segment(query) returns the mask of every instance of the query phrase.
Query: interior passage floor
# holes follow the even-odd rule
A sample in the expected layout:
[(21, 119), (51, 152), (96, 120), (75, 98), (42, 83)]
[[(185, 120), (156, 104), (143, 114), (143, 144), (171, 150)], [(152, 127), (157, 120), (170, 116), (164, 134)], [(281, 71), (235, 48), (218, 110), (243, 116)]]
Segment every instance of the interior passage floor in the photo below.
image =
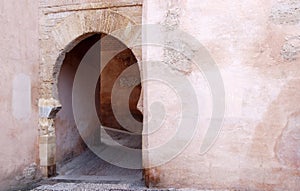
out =
[(119, 167), (111, 164), (103, 160), (96, 155), (92, 151), (88, 150), (79, 156), (73, 159), (61, 166), (58, 170), (58, 175), (52, 179), (76, 180), (99, 181), (105, 180), (108, 181), (121, 181), (119, 180), (137, 181), (142, 179), (142, 170), (128, 169)]

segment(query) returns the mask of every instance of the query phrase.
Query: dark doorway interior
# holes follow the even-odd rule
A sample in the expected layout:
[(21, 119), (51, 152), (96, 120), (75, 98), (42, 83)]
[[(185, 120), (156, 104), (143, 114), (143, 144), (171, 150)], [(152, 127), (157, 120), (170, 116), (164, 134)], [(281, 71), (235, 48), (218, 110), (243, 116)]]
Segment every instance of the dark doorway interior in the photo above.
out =
[[(83, 40), (79, 43), (70, 51), (66, 55), (62, 65), (58, 80), (58, 88), (59, 98), (62, 105), (62, 109), (58, 114), (56, 119), (57, 159), (57, 171), (58, 175), (55, 179), (61, 179), (78, 180), (82, 179), (89, 180), (140, 180), (142, 177), (142, 170), (135, 170), (122, 168), (111, 164), (103, 160), (93, 153), (86, 145), (80, 136), (73, 116), (72, 99), (72, 90), (74, 78), (79, 65), (86, 52), (97, 42), (103, 37), (108, 35), (100, 34), (93, 34)], [(124, 50), (119, 53), (109, 61), (99, 77), (97, 88), (95, 90), (95, 102), (98, 116), (103, 128), (107, 133), (107, 135), (118, 143), (136, 149), (141, 149), (142, 141), (141, 135), (134, 135), (128, 130), (124, 128), (116, 118), (112, 109), (112, 103), (111, 96), (113, 87), (119, 88), (121, 92), (127, 88), (132, 88), (129, 99), (122, 100), (122, 96), (118, 98), (117, 108), (122, 117), (126, 119), (126, 112), (122, 116), (123, 107), (129, 107), (131, 114), (135, 120), (142, 122), (143, 118), (142, 113), (138, 110), (137, 105), (141, 95), (141, 84), (130, 87), (130, 83), (124, 84), (120, 83), (120, 75), (129, 67), (139, 67), (135, 64), (137, 61), (131, 50), (125, 47)], [(102, 57), (114, 49), (125, 45), (113, 37), (109, 37), (105, 44), (102, 45), (99, 53)], [(140, 80), (140, 73), (135, 73), (131, 77), (136, 80)], [(142, 124), (139, 129), (142, 131)], [(101, 137), (102, 140), (107, 137)]]

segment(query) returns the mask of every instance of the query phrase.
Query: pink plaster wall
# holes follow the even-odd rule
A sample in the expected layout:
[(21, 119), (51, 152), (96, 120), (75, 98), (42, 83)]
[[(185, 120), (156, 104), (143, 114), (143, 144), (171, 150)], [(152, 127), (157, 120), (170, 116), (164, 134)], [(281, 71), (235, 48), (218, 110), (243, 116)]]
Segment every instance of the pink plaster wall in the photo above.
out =
[(38, 124), (38, 109), (37, 105), (38, 93), (38, 36), (38, 5), (37, 1), (16, 1), (4, 0), (0, 2), (0, 26), (1, 30), (0, 47), (0, 56), (1, 60), (0, 69), (1, 73), (0, 78), (0, 103), (1, 107), (0, 114), (0, 126), (1, 130), (0, 137), (0, 190), (2, 190), (10, 184), (16, 181), (16, 176), (22, 176), (22, 170), (30, 164), (36, 162), (37, 150)]
[[(145, 0), (144, 5), (143, 19), (144, 24), (154, 24), (177, 23), (180, 29), (192, 35), (208, 50), (218, 66), (222, 76), (225, 88), (226, 110), (222, 129), (215, 143), (207, 153), (201, 155), (200, 148), (210, 120), (212, 104), (210, 90), (201, 72), (194, 68), (187, 74), (176, 72), (178, 76), (190, 80), (198, 97), (199, 115), (195, 116), (199, 119), (197, 130), (189, 146), (177, 156), (163, 165), (148, 171), (152, 186), (165, 187), (187, 187), (248, 190), (300, 190), (299, 120), (300, 106), (299, 50), (294, 49), (300, 45), (299, 32), (299, 10), (300, 5), (298, 1), (259, 1), (219, 0), (215, 1), (183, 0)], [(178, 95), (167, 87), (156, 83), (148, 83), (146, 87), (145, 104), (145, 111), (151, 110), (151, 104), (157, 101), (165, 105), (167, 112), (164, 123), (158, 127), (148, 126), (146, 130), (157, 130), (147, 137), (147, 142), (144, 146), (145, 149), (158, 147), (172, 139), (178, 125), (180, 116), (181, 103), (188, 100), (178, 100)], [(147, 47), (144, 59), (163, 60), (162, 50), (151, 47)], [(164, 65), (157, 67), (147, 63), (146, 72), (147, 77), (159, 72), (164, 68), (172, 71), (174, 68)], [(150, 164), (164, 157), (164, 153), (153, 154), (148, 149), (147, 159)], [(183, 110), (188, 108), (183, 105)], [(155, 115), (155, 110), (150, 113)], [(190, 126), (186, 126), (187, 132)]]
[[(185, 77), (194, 84), (199, 101), (200, 110), (198, 130), (188, 148), (174, 159), (152, 171), (155, 179), (155, 186), (166, 187), (232, 188), (244, 190), (300, 190), (299, 153), (299, 124), (300, 102), (299, 52), (293, 50), (293, 44), (299, 47), (299, 23), (297, 19), (298, 14), (293, 7), (298, 5), (296, 0), (280, 1), (271, 0), (265, 1), (255, 0), (251, 1), (225, 0), (210, 1), (186, 0), (144, 0), (144, 23), (162, 23), (165, 19), (169, 5), (173, 3), (180, 10), (179, 19), (179, 28), (192, 35), (206, 47), (218, 65), (224, 81), (226, 97), (226, 110), (223, 127), (218, 139), (210, 150), (204, 155), (199, 154), (199, 146), (202, 142), (204, 133), (208, 125), (211, 109), (209, 89), (200, 72), (195, 70)], [(1, 28), (0, 51), (1, 63), (0, 88), (1, 117), (0, 124), (1, 131), (0, 138), (0, 190), (16, 181), (16, 176), (23, 176), (22, 170), (30, 164), (36, 162), (37, 150), (38, 122), (37, 102), (38, 96), (38, 1), (19, 1), (1, 0), (0, 5), (0, 22)], [(148, 137), (147, 147), (154, 147), (166, 141), (174, 131), (177, 121), (176, 115), (179, 108), (176, 102), (176, 94), (156, 84), (148, 84), (145, 96), (145, 112), (154, 100), (167, 103), (169, 111), (167, 120), (160, 130)], [(160, 54), (153, 54), (153, 58), (158, 58)], [(42, 6), (50, 1), (41, 1)], [(156, 158), (149, 158), (150, 163)], [(289, 10), (290, 14), (286, 14), (285, 10)]]

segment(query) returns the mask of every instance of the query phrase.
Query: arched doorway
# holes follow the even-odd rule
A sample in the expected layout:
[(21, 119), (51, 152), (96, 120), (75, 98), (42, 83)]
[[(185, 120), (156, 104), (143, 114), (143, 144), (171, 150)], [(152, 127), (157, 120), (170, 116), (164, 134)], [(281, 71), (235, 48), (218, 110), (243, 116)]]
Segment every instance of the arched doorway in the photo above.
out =
[[(140, 123), (134, 123), (131, 125), (142, 124), (143, 117), (137, 106), (139, 100), (141, 95), (141, 84), (135, 84), (141, 80), (137, 61), (132, 51), (116, 38), (102, 33), (91, 33), (80, 37), (78, 42), (70, 51), (66, 52), (57, 79), (57, 88), (58, 96), (62, 109), (58, 113), (55, 120), (56, 129), (55, 133), (56, 137), (56, 159), (58, 178), (69, 179), (73, 179), (87, 177), (93, 177), (97, 179), (108, 180), (135, 179), (142, 179), (142, 169), (130, 169), (122, 168), (103, 160), (91, 151), (82, 137), (73, 114), (74, 112), (73, 89), (75, 77), (79, 67), (90, 48), (100, 41), (105, 37), (105, 42), (101, 44), (98, 48), (99, 55), (88, 61), (101, 64), (101, 58), (117, 50), (123, 50), (108, 60), (100, 75), (100, 70), (98, 80), (93, 98), (88, 97), (85, 99), (93, 99), (97, 113), (96, 116), (100, 120), (102, 125), (94, 123), (90, 134), (95, 134), (95, 130), (101, 129), (104, 133), (100, 133), (100, 144), (118, 144), (135, 149), (141, 149), (142, 145), (142, 136), (132, 132), (125, 127), (123, 123), (130, 126), (130, 120), (132, 117)], [(133, 68), (128, 75), (121, 75), (129, 68)], [(122, 95), (129, 91), (130, 90), (129, 98)], [(125, 112), (128, 106), (131, 117)], [(134, 128), (139, 128), (142, 133), (142, 125)], [(82, 115), (87, 115), (92, 116), (87, 112)], [(82, 91), (85, 92), (85, 87), (82, 87)], [(75, 104), (76, 108), (81, 107)], [(84, 100), (81, 104), (85, 104)], [(117, 118), (115, 113), (118, 113)]]

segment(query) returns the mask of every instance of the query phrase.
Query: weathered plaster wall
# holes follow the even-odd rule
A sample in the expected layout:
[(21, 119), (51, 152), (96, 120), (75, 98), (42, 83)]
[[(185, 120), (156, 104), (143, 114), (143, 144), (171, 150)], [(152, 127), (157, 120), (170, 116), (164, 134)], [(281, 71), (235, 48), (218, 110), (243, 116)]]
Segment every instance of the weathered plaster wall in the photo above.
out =
[(0, 102), (1, 106), (0, 115), (0, 126), (1, 130), (0, 139), (0, 191), (6, 188), (12, 183), (21, 183), (31, 179), (31, 171), (35, 174), (35, 165), (31, 165), (32, 168), (25, 168), (36, 162), (37, 156), (37, 143), (38, 127), (37, 128), (38, 115), (37, 106), (38, 92), (38, 5), (37, 1), (15, 1), (5, 0), (0, 2), (0, 26), (1, 30), (0, 47), (0, 56), (1, 60), (0, 69), (1, 73), (0, 78)]
[[(194, 137), (188, 147), (176, 157), (164, 165), (152, 169), (147, 172), (150, 180), (150, 185), (164, 187), (233, 188), (244, 190), (300, 190), (300, 159), (299, 150), (300, 146), (299, 137), (300, 88), (299, 67), (300, 59), (299, 42), (300, 28), (299, 21), (300, 17), (299, 13), (300, 5), (298, 0), (278, 1), (274, 0), (266, 1), (228, 1), (168, 0), (145, 0), (144, 5), (144, 24), (163, 24), (170, 28), (178, 28), (192, 35), (205, 46), (215, 61), (221, 73), (225, 87), (226, 111), (219, 137), (209, 151), (204, 154), (200, 154), (200, 148), (210, 120), (212, 104), (210, 90), (201, 72), (195, 68), (180, 64), (180, 59), (176, 59), (176, 55), (169, 51), (162, 55), (163, 49), (147, 48), (144, 59), (151, 60), (166, 60), (159, 68), (148, 63), (146, 74), (150, 76), (156, 73), (163, 74), (162, 69), (167, 70), (181, 78), (188, 79), (193, 85), (198, 98), (199, 112), (199, 124)], [(155, 83), (149, 83), (146, 87), (146, 111), (150, 109), (151, 104), (158, 100), (166, 106), (167, 114), (164, 122), (159, 130), (149, 136), (144, 148), (153, 148), (161, 145), (171, 139), (179, 123), (180, 103), (176, 94), (168, 88)], [(149, 164), (155, 163), (163, 154), (153, 155), (148, 155)], [(156, 113), (154, 108), (152, 115)], [(183, 110), (187, 109), (184, 104)], [(191, 128), (186, 126), (187, 131)], [(169, 136), (169, 140), (164, 139)]]

